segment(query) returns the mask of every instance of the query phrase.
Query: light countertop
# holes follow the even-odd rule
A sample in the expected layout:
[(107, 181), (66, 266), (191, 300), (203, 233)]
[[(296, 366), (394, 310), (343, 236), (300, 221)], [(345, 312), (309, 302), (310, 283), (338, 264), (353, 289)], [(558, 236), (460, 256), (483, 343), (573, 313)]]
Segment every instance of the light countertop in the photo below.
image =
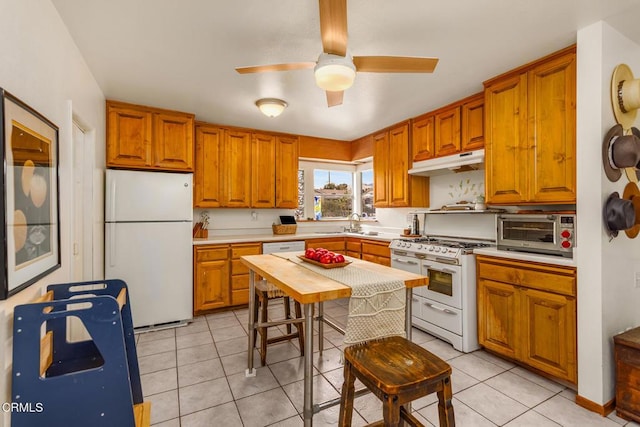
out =
[(474, 254), (498, 257), (517, 260), (543, 263), (571, 267), (577, 267), (576, 258), (566, 258), (558, 256), (545, 255), (521, 252), (500, 250), (494, 247), (489, 247), (487, 248), (482, 248), (474, 249)]
[(319, 238), (342, 237), (352, 237), (370, 240), (375, 240), (388, 242), (401, 236), (389, 233), (380, 233), (377, 235), (372, 235), (355, 233), (339, 232), (305, 232), (300, 233), (283, 235), (263, 234), (232, 235), (216, 236), (210, 236), (207, 238), (193, 238), (193, 245), (220, 244), (258, 242), (270, 242), (285, 241), (306, 240)]

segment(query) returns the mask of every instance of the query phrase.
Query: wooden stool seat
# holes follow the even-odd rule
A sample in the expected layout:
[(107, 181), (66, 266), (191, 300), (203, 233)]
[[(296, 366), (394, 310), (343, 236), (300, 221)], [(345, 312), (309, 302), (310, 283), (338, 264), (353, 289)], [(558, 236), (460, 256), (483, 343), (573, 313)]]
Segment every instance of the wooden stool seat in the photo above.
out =
[[(295, 318), (291, 316), (290, 302), (290, 298), (285, 295), (272, 293), (266, 280), (262, 280), (255, 283), (255, 288), (256, 302), (254, 305), (254, 318), (259, 322), (254, 330), (254, 343), (256, 343), (257, 332), (261, 335), (259, 352), (261, 360), (261, 366), (265, 366), (266, 362), (267, 345), (298, 338), (301, 356), (304, 356), (304, 335), (303, 326), (304, 320), (302, 313), (300, 302), (294, 301)], [(284, 311), (284, 319), (276, 321), (269, 322), (268, 315), (268, 306), (269, 300), (283, 297)], [(268, 338), (268, 328), (280, 325), (286, 325), (286, 334)], [(292, 331), (292, 325), (295, 326), (296, 331)]]
[(398, 426), (401, 418), (411, 426), (423, 426), (416, 418), (405, 410), (403, 405), (434, 392), (438, 394), (440, 426), (455, 426), (453, 407), (451, 403), (452, 395), (450, 376), (451, 368), (447, 363), (425, 349), (402, 337), (395, 336), (347, 347), (344, 352), (345, 366), (339, 420), (339, 426), (351, 426), (355, 388), (354, 384), (356, 377), (383, 402), (383, 422), (371, 425)]

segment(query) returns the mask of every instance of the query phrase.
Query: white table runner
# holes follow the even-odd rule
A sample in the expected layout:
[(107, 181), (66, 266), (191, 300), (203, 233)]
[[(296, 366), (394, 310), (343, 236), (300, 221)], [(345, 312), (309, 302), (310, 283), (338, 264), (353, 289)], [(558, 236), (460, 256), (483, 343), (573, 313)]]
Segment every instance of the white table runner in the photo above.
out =
[[(349, 312), (344, 341), (345, 346), (394, 335), (405, 336), (405, 301), (406, 289), (403, 281), (381, 277), (375, 273), (368, 270), (351, 265), (345, 267), (326, 269), (303, 261), (296, 256), (289, 253), (271, 254), (286, 259), (308, 269), (352, 288), (352, 292), (349, 304)], [(350, 257), (345, 257), (348, 261)]]

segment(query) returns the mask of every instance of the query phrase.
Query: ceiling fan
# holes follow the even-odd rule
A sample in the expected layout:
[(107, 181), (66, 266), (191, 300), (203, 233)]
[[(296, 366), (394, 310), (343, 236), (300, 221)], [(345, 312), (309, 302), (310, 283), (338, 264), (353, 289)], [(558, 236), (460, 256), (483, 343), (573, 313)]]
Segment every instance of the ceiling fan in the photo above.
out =
[(433, 73), (439, 58), (386, 56), (353, 56), (347, 54), (347, 0), (319, 0), (320, 20), (320, 26), (323, 50), (316, 62), (302, 62), (244, 67), (237, 67), (236, 71), (241, 74), (308, 69), (313, 68), (317, 85), (326, 91), (327, 101), (329, 107), (342, 104), (344, 91), (352, 85), (355, 78), (356, 72), (421, 73)]

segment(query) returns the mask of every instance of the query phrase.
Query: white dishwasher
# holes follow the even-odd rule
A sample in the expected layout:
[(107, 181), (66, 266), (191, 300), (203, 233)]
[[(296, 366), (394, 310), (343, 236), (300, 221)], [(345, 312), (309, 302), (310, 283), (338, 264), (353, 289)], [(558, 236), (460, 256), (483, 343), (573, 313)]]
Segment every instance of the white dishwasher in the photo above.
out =
[(262, 250), (262, 254), (269, 254), (279, 252), (304, 252), (305, 248), (305, 241), (287, 241), (285, 242), (277, 242), (263, 243)]

